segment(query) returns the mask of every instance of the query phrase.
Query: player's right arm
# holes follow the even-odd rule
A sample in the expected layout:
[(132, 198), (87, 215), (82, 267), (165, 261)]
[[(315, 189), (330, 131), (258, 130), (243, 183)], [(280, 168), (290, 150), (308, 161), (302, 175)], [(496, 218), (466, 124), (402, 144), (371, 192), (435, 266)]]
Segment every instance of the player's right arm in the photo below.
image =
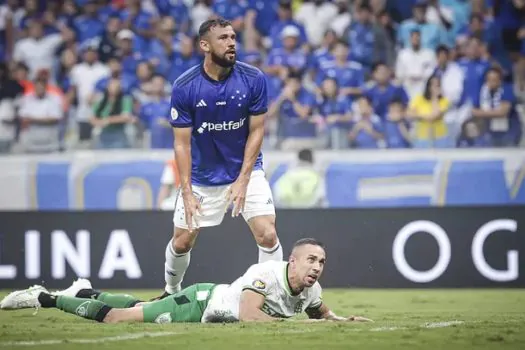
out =
[(250, 322), (254, 321), (265, 322), (271, 322), (281, 320), (270, 316), (263, 312), (262, 310), (265, 300), (265, 296), (262, 294), (252, 289), (244, 289), (241, 294), (239, 310), (239, 322)]
[(267, 322), (279, 321), (279, 318), (273, 317), (262, 311), (268, 294), (275, 288), (275, 278), (270, 271), (262, 269), (259, 265), (252, 265), (243, 276), (243, 285), (240, 299), (239, 312), (239, 322), (248, 322), (252, 321)]
[(189, 230), (192, 231), (193, 227), (193, 218), (200, 209), (200, 204), (193, 194), (191, 183), (191, 169), (192, 165), (191, 152), (191, 140), (193, 124), (193, 119), (191, 113), (191, 106), (187, 101), (186, 92), (176, 81), (173, 86), (171, 99), (170, 122), (173, 128), (174, 136), (174, 147), (175, 159), (179, 173), (182, 195), (184, 203), (186, 220)]

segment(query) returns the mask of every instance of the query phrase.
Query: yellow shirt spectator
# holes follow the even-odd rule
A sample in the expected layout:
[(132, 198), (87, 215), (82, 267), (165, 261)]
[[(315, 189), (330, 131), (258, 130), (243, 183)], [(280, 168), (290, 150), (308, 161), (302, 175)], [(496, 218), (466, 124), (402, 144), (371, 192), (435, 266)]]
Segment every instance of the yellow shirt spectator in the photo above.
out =
[[(414, 122), (415, 136), (417, 140), (434, 140), (446, 137), (448, 133), (447, 127), (442, 117), (434, 120), (426, 120), (425, 117), (430, 117), (433, 113), (433, 108), (432, 101), (427, 99), (422, 95), (418, 95), (410, 101), (409, 109), (413, 115), (417, 118)], [(440, 112), (445, 112), (449, 107), (450, 103), (448, 99), (444, 97), (441, 97), (438, 102)]]

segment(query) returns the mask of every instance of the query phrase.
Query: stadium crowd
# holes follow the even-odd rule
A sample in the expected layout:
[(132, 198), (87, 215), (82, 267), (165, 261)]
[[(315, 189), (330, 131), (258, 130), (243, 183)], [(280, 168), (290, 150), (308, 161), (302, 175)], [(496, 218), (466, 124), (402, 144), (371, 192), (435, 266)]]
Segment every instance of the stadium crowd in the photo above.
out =
[(197, 35), (200, 23), (213, 16), (229, 19), (238, 34), (237, 58), (258, 67), (267, 74), (269, 105), (266, 147), (279, 149), (330, 148), (335, 149), (489, 147), (511, 147), (519, 145), (522, 137), (523, 104), (525, 100), (525, 0), (202, 0), (0, 0), (0, 153), (19, 152), (42, 153), (82, 148), (172, 148), (173, 142), (169, 119), (171, 83), (183, 72), (201, 61)]

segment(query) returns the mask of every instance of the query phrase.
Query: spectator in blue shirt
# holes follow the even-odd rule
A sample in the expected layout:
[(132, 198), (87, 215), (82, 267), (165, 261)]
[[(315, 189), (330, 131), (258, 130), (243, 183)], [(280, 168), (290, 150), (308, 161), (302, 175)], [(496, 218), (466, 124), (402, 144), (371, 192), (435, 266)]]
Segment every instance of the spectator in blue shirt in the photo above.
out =
[(351, 106), (348, 99), (340, 95), (338, 85), (336, 79), (332, 78), (326, 78), (321, 85), (321, 95), (316, 102), (316, 113), (312, 119), (318, 126), (318, 130), (325, 136), (325, 146), (335, 149), (339, 149), (348, 148), (348, 141), (347, 136), (352, 118), (351, 113)]
[(476, 37), (471, 37), (468, 42), (466, 49), (466, 55), (458, 61), (459, 66), (463, 69), (465, 80), (464, 78), (463, 101), (474, 101), (478, 98), (480, 89), (483, 84), (485, 75), (488, 69), (491, 67), (491, 63), (488, 58), (488, 53), (482, 41)]
[(310, 56), (309, 61), (309, 69), (313, 75), (315, 77), (318, 72), (323, 69), (326, 64), (333, 61), (334, 57), (332, 51), (336, 45), (339, 41), (335, 31), (331, 30), (327, 30), (324, 37), (323, 41), (320, 47), (315, 50)]
[(117, 56), (120, 57), (123, 68), (123, 72), (125, 73), (134, 75), (136, 71), (138, 64), (142, 62), (146, 61), (146, 56), (139, 51), (135, 49), (133, 40), (135, 36), (131, 30), (127, 29), (123, 29), (117, 33), (117, 43), (118, 47)]
[(246, 12), (248, 8), (248, 3), (244, 0), (215, 0), (212, 5), (212, 9), (215, 14), (220, 17), (231, 21), (233, 27), (237, 34), (241, 34), (244, 27), (244, 19)]
[(297, 46), (300, 35), (299, 30), (294, 25), (289, 25), (282, 30), (281, 35), (283, 47), (281, 48), (275, 48), (271, 50), (268, 58), (266, 72), (269, 74), (283, 78), (288, 75), (288, 70), (295, 72), (302, 72), (306, 70), (308, 61), (307, 56), (303, 49)]
[(139, 117), (144, 126), (150, 133), (150, 147), (156, 149), (163, 148), (168, 149), (172, 149), (173, 145), (173, 135), (172, 128), (169, 122), (170, 100), (166, 94), (164, 89), (166, 81), (161, 75), (155, 75), (151, 80), (150, 101), (142, 105), (140, 109)]
[(436, 24), (427, 22), (425, 17), (426, 15), (426, 7), (427, 5), (425, 1), (418, 1), (413, 8), (413, 18), (403, 21), (400, 26), (398, 32), (398, 42), (403, 47), (410, 47), (410, 36), (413, 31), (418, 30), (421, 34), (421, 43), (423, 48), (435, 50), (437, 46), (443, 42), (443, 39), (446, 35), (445, 31)]
[(134, 0), (126, 2), (126, 9), (120, 11), (121, 20), (123, 24), (123, 28), (131, 30), (136, 34), (134, 38), (134, 44), (135, 50), (145, 53), (148, 52), (149, 48), (150, 40), (154, 37), (155, 31), (154, 29), (155, 19), (151, 14), (143, 10), (141, 1)]
[(291, 73), (287, 79), (284, 88), (279, 96), (271, 105), (269, 111), (269, 116), (275, 118), (279, 118), (279, 134), (282, 139), (289, 138), (316, 138), (316, 129), (315, 124), (311, 123), (310, 119), (315, 102), (315, 98), (312, 94), (302, 87), (301, 83), (302, 77), (300, 73)]
[(357, 100), (358, 112), (354, 116), (353, 125), (348, 135), (348, 137), (351, 143), (355, 148), (366, 149), (373, 149), (381, 147), (384, 138), (381, 118), (374, 113), (371, 101), (368, 97), (363, 95)]
[(98, 50), (100, 60), (105, 63), (112, 57), (116, 55), (118, 50), (117, 37), (121, 24), (120, 18), (117, 14), (113, 16), (109, 17), (104, 33), (102, 35)]
[[(248, 5), (247, 14), (245, 20), (246, 29), (255, 29), (259, 37), (268, 37), (270, 34), (270, 30), (273, 24), (278, 21), (278, 12), (279, 0), (248, 0)], [(257, 38), (253, 39), (257, 41)]]
[(373, 63), (374, 55), (375, 35), (374, 26), (372, 22), (372, 15), (370, 7), (363, 3), (358, 9), (356, 15), (356, 20), (351, 23), (348, 32), (348, 39), (351, 50), (351, 58), (366, 67), (371, 68)]
[(404, 107), (408, 106), (408, 95), (402, 86), (393, 83), (391, 79), (391, 69), (383, 63), (378, 63), (373, 70), (373, 80), (365, 89), (364, 93), (372, 102), (375, 113), (384, 119), (386, 115), (388, 107), (393, 100), (397, 99), (402, 101)]
[(361, 95), (364, 84), (364, 73), (362, 65), (357, 62), (348, 60), (349, 54), (348, 46), (345, 42), (340, 42), (333, 48), (333, 54), (334, 60), (326, 63), (317, 75), (316, 82), (319, 91), (321, 84), (325, 79), (330, 78), (335, 79), (339, 88), (339, 92), (343, 97), (347, 97), (351, 100), (357, 96)]
[(490, 8), (494, 16), (496, 24), (502, 31), (502, 41), (506, 51), (511, 53), (515, 58), (519, 55), (521, 44), (518, 36), (518, 32), (525, 20), (525, 2), (518, 0), (486, 0), (485, 3), (486, 7)]
[(278, 17), (279, 17), (278, 21), (273, 22), (270, 33), (271, 45), (272, 48), (282, 48), (282, 33), (283, 29), (289, 26), (293, 26), (297, 28), (299, 33), (298, 37), (298, 41), (299, 47), (307, 43), (307, 39), (305, 30), (303, 26), (292, 19), (292, 7), (291, 0), (279, 0)]
[(464, 122), (460, 136), (458, 140), (458, 148), (477, 148), (492, 147), (492, 143), (490, 133), (486, 131), (486, 126), (478, 120), (473, 118), (468, 120)]
[(156, 5), (158, 11), (161, 16), (169, 15), (169, 17), (174, 19), (175, 25), (175, 31), (183, 33), (188, 33), (190, 29), (190, 16), (188, 8), (183, 0), (155, 0)]
[(408, 148), (411, 146), (409, 126), (409, 123), (406, 118), (405, 113), (405, 109), (402, 101), (398, 99), (395, 99), (390, 102), (384, 123), (384, 134), (387, 148)]
[(194, 43), (192, 39), (188, 37), (186, 37), (180, 41), (180, 51), (174, 53), (169, 63), (169, 68), (167, 72), (167, 77), (170, 82), (174, 81), (184, 72), (193, 66), (197, 65), (201, 62), (201, 58), (197, 55), (194, 49)]
[(484, 121), (490, 134), (494, 146), (499, 147), (510, 147), (517, 146), (520, 141), (522, 132), (520, 120), (516, 108), (516, 101), (511, 84), (503, 84), (503, 76), (501, 70), (497, 68), (490, 68), (487, 72), (485, 78), (485, 83), (480, 90), (478, 97), (474, 102), (474, 108), (472, 112), (473, 117)]
[(137, 82), (135, 75), (123, 73), (122, 65), (119, 58), (115, 57), (111, 57), (107, 62), (108, 67), (110, 71), (109, 76), (103, 78), (96, 82), (95, 88), (95, 92), (102, 95), (106, 89), (108, 84), (111, 79), (118, 79), (120, 82), (121, 89), (124, 94), (129, 95), (136, 86)]
[(74, 29), (76, 34), (77, 42), (82, 45), (86, 41), (95, 38), (101, 38), (103, 34), (105, 29), (105, 25), (98, 17), (97, 8), (97, 4), (95, 0), (88, 0), (82, 9), (84, 14), (74, 19)]

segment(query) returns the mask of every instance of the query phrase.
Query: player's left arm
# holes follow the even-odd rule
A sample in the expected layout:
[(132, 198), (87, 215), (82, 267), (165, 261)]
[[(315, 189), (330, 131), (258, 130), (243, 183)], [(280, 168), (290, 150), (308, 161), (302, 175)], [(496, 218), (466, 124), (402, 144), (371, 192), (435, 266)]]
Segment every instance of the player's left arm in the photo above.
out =
[(368, 322), (373, 322), (373, 320), (358, 316), (353, 316), (345, 317), (336, 315), (324, 302), (321, 302), (319, 306), (313, 307), (308, 307), (305, 311), (310, 319), (314, 319), (332, 321), (341, 321), (345, 322), (349, 321)]
[(265, 120), (268, 110), (268, 106), (267, 87), (266, 80), (262, 72), (259, 73), (254, 82), (251, 100), (249, 110), (250, 115), (249, 120), (249, 135), (245, 147), (243, 163), (241, 168), (240, 177), (244, 177), (245, 179), (249, 179), (254, 165), (260, 152), (264, 136), (265, 128)]

